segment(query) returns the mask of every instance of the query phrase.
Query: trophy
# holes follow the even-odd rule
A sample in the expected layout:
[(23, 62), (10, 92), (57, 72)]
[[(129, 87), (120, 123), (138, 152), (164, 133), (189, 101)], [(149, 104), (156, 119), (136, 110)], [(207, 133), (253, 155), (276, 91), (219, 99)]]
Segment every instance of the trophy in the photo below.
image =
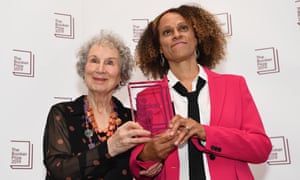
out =
[(174, 112), (169, 89), (168, 82), (167, 78), (160, 80), (143, 81), (135, 82), (129, 82), (128, 89), (130, 101), (131, 110), (133, 121), (137, 122), (145, 129), (150, 131), (152, 136), (154, 136), (168, 129), (170, 119), (174, 116)]

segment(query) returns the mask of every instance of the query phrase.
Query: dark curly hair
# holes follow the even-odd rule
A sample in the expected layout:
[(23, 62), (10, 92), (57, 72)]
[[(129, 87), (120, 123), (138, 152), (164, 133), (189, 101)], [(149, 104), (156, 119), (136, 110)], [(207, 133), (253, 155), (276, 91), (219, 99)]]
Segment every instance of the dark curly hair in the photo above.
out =
[(136, 48), (135, 54), (136, 62), (139, 67), (142, 71), (145, 76), (154, 78), (155, 79), (164, 77), (167, 73), (169, 69), (168, 63), (164, 63), (163, 65), (160, 63), (161, 59), (158, 28), (161, 18), (167, 13), (176, 13), (180, 14), (193, 29), (196, 37), (198, 41), (197, 47), (199, 55), (196, 61), (203, 66), (210, 68), (213, 68), (225, 57), (226, 41), (224, 34), (221, 29), (217, 21), (215, 16), (199, 6), (200, 5), (182, 5), (177, 8), (172, 8), (165, 11), (158, 16), (152, 21), (150, 22), (141, 36)]

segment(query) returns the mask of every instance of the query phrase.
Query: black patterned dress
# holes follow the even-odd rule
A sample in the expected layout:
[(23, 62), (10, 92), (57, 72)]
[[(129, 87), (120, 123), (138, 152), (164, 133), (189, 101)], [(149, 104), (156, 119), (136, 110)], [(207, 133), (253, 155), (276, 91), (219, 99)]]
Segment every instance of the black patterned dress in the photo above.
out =
[[(128, 151), (112, 158), (108, 154), (107, 141), (101, 143), (95, 134), (92, 137), (92, 141), (97, 145), (93, 148), (89, 150), (88, 139), (84, 134), (85, 128), (84, 124), (85, 120), (84, 102), (85, 96), (79, 96), (75, 101), (59, 103), (52, 106), (49, 112), (46, 125), (44, 132), (43, 148), (44, 164), (47, 170), (46, 180), (83, 180), (87, 179), (108, 180), (133, 180), (129, 170), (129, 161), (130, 151)], [(130, 109), (126, 108), (122, 104), (117, 98), (113, 97), (113, 102), (119, 117), (122, 121), (121, 125), (131, 119)]]

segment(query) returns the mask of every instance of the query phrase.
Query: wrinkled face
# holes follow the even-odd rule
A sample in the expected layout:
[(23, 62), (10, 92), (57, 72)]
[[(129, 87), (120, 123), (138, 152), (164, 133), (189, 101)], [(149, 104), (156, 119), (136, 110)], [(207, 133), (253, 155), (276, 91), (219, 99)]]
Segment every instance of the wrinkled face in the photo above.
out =
[(87, 62), (85, 68), (85, 74), (84, 72), (85, 81), (89, 90), (98, 93), (109, 93), (113, 91), (120, 81), (120, 57), (118, 51), (114, 48), (109, 46), (96, 44), (91, 47), (87, 57)]
[(181, 15), (177, 13), (169, 12), (162, 16), (160, 20), (158, 28), (159, 36), (160, 48), (160, 52), (163, 53), (166, 58), (170, 62), (174, 61), (178, 62), (193, 58), (196, 56), (194, 55), (197, 42), (194, 31), (191, 25), (187, 23), (185, 19)]

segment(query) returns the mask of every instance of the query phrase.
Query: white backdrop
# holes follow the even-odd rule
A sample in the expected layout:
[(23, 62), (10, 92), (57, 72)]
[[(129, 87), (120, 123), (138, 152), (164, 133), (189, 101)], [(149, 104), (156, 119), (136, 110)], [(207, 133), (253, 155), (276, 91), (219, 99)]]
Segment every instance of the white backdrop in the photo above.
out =
[[(110, 29), (121, 35), (133, 51), (140, 33), (151, 20), (165, 9), (189, 2), (182, 0), (153, 0), (149, 1), (141, 0), (122, 1), (80, 0), (29, 0), (23, 1), (13, 0), (7, 1), (1, 0), (0, 5), (0, 18), (1, 26), (0, 41), (1, 125), (0, 140), (1, 144), (0, 155), (0, 167), (3, 179), (44, 179), (45, 170), (42, 163), (42, 137), (48, 111), (51, 105), (57, 102), (73, 99), (86, 92), (81, 79), (77, 76), (75, 67), (76, 59), (75, 54), (81, 44), (101, 29)], [(299, 49), (300, 45), (300, 0), (287, 0), (283, 1), (265, 0), (240, 1), (236, 0), (219, 1), (215, 0), (193, 1), (200, 2), (202, 6), (217, 15), (228, 38), (228, 52), (226, 61), (215, 69), (219, 72), (239, 74), (245, 77), (262, 116), (266, 130), (273, 142), (273, 149), (268, 162), (258, 165), (250, 165), (257, 180), (274, 180), (278, 179), (299, 180), (300, 155), (299, 128), (300, 87), (299, 81), (295, 78), (299, 77), (300, 59)], [(127, 88), (123, 88), (115, 94), (128, 106)], [(145, 79), (137, 69), (132, 80), (140, 80)]]

